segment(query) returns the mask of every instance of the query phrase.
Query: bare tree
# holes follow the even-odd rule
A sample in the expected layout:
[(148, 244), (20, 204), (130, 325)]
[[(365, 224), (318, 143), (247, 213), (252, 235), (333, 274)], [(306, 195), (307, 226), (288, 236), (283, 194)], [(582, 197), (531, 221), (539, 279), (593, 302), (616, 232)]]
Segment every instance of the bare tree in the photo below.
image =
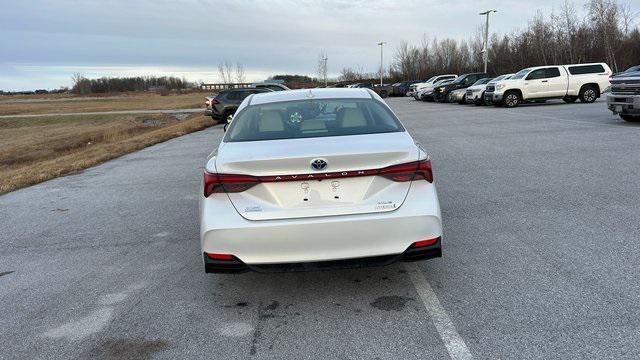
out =
[(239, 62), (237, 62), (236, 65), (235, 70), (235, 74), (236, 82), (239, 83), (245, 83), (246, 79), (245, 78), (244, 66)]
[[(584, 18), (579, 17), (571, 0), (564, 0), (559, 12), (544, 13), (539, 11), (531, 18), (526, 28), (506, 34), (491, 34), (488, 48), (489, 56), (489, 72), (494, 75), (514, 72), (527, 67), (549, 64), (583, 63), (590, 62), (606, 62), (614, 72), (637, 64), (640, 57), (640, 29), (637, 25), (637, 18), (640, 13), (633, 13), (629, 4), (621, 2), (630, 0), (586, 0), (584, 8), (586, 13)], [(387, 72), (393, 81), (420, 79), (439, 74), (473, 72), (479, 70), (481, 62), (482, 38), (477, 35), (467, 40), (440, 39), (424, 36), (420, 44), (416, 45), (401, 41)], [(355, 76), (348, 68), (343, 70), (342, 78)]]
[(226, 60), (223, 61), (223, 62), (218, 65), (218, 73), (221, 80), (223, 84), (229, 84), (233, 83), (233, 65), (230, 61)]
[(318, 81), (324, 82), (327, 76), (327, 55), (325, 50), (324, 49), (319, 52), (318, 57), (317, 69)]
[(564, 4), (561, 10), (562, 25), (560, 29), (561, 33), (560, 37), (561, 37), (564, 47), (568, 53), (568, 58), (570, 63), (575, 62), (575, 42), (578, 25), (575, 9), (572, 3), (567, 0), (565, 0)]
[(74, 73), (72, 76), (72, 81), (73, 85), (72, 90), (74, 93), (81, 94), (87, 94), (91, 92), (91, 81), (83, 75), (80, 73)]
[(634, 19), (636, 14), (634, 14), (632, 9), (630, 3), (627, 2), (626, 4), (620, 5), (621, 21), (622, 30), (625, 35), (629, 35), (630, 30), (633, 26)]

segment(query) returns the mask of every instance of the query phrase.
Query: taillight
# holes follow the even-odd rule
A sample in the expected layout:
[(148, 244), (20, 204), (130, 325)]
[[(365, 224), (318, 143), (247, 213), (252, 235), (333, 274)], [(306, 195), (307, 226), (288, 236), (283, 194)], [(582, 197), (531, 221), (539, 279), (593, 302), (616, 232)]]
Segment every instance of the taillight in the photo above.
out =
[(391, 166), (380, 170), (379, 175), (396, 182), (404, 182), (416, 180), (425, 180), (431, 183), (433, 180), (431, 162), (429, 158), (420, 161)]
[(260, 183), (281, 182), (291, 181), (331, 179), (357, 177), (366, 176), (381, 176), (395, 182), (405, 182), (419, 180), (425, 180), (431, 183), (433, 182), (433, 177), (430, 157), (425, 159), (418, 161), (396, 165), (380, 169), (348, 171), (309, 174), (257, 176), (229, 174), (217, 174), (204, 172), (204, 196), (207, 197), (213, 193), (237, 193), (245, 191)]
[(226, 261), (230, 261), (235, 259), (235, 256), (230, 254), (222, 254), (210, 253), (206, 253), (207, 257), (213, 260), (219, 260)]
[(438, 237), (436, 238), (418, 241), (412, 244), (414, 248), (415, 247), (424, 247), (433, 245), (437, 243), (440, 239), (440, 237)]
[(260, 182), (258, 178), (253, 176), (245, 175), (214, 174), (205, 172), (204, 171), (204, 196), (207, 197), (213, 193), (236, 193), (245, 191), (254, 186)]

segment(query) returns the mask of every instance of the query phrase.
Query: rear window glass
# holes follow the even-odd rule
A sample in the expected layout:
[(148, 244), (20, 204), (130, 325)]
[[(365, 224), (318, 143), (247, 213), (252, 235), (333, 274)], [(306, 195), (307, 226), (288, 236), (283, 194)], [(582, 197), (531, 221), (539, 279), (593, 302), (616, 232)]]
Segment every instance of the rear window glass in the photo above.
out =
[(403, 127), (387, 107), (372, 99), (325, 99), (321, 100), (306, 100), (253, 105), (246, 107), (235, 116), (225, 136), (224, 141), (231, 142), (288, 139), (369, 134), (405, 131)]
[(598, 64), (594, 65), (590, 65), (574, 66), (569, 67), (569, 70), (570, 74), (575, 75), (588, 74), (601, 73), (605, 72), (605, 70), (603, 66)]
[(243, 99), (251, 93), (249, 91), (241, 90), (237, 90), (235, 91), (231, 91), (227, 93), (226, 98), (226, 99), (231, 100), (239, 100)]

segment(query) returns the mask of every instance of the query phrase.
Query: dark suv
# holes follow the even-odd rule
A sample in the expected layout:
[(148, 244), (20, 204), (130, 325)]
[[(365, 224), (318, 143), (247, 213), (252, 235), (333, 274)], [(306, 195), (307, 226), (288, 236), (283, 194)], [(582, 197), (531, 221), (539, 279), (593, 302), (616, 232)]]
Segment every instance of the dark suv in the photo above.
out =
[(243, 88), (239, 89), (222, 90), (214, 97), (206, 97), (206, 114), (211, 116), (215, 120), (222, 122), (229, 122), (238, 107), (246, 97), (252, 94), (271, 92), (274, 90), (267, 88)]
[(435, 101), (440, 102), (445, 102), (449, 93), (455, 90), (468, 88), (470, 86), (480, 79), (488, 77), (486, 73), (470, 73), (468, 74), (464, 74), (460, 76), (453, 81), (449, 83), (434, 88), (433, 95)]

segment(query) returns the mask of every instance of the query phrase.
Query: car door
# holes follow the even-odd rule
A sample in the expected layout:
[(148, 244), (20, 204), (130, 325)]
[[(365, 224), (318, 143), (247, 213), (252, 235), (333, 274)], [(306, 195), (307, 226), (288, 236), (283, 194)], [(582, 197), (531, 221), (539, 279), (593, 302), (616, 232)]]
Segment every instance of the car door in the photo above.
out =
[(532, 98), (539, 98), (547, 96), (548, 88), (548, 82), (546, 78), (546, 68), (534, 70), (528, 74), (525, 80), (525, 89), (527, 93), (523, 94), (525, 99)]
[(567, 87), (567, 77), (564, 68), (556, 67), (550, 67), (545, 69), (547, 84), (547, 96), (552, 97), (562, 97), (566, 95)]

